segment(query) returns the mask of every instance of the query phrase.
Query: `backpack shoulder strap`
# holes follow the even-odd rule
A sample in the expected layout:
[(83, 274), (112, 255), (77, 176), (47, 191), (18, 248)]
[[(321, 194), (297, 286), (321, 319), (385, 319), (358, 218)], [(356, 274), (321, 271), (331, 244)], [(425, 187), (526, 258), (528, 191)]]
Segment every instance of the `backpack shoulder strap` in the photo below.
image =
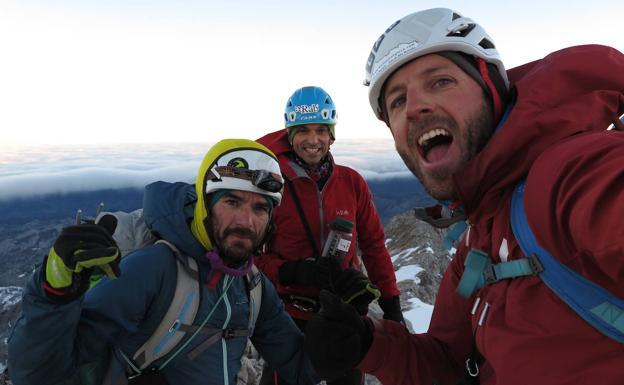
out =
[(525, 181), (521, 181), (516, 187), (512, 196), (511, 213), (512, 230), (525, 256), (534, 256), (538, 258), (543, 268), (539, 275), (543, 282), (587, 322), (607, 336), (619, 342), (624, 344), (624, 301), (600, 286), (584, 277), (561, 263), (548, 252), (539, 245), (529, 225), (524, 206)]
[(290, 179), (286, 178), (285, 177), (285, 181), (292, 196), (294, 201), (301, 220), (306, 232), (309, 242), (315, 255), (318, 256), (320, 255), (319, 248), (316, 242), (313, 234), (309, 224), (307, 220), (300, 200), (293, 183)]
[(249, 293), (249, 326), (250, 334), (252, 334), (258, 317), (262, 301), (262, 292), (263, 288), (262, 281), (262, 274), (256, 266), (253, 264), (251, 270), (247, 273), (246, 277)]
[(135, 353), (133, 357), (134, 362), (141, 370), (147, 367), (153, 362), (163, 357), (173, 350), (187, 333), (179, 328), (183, 325), (192, 325), (198, 311), (200, 299), (199, 274), (197, 263), (194, 259), (183, 254), (171, 243), (162, 239), (155, 242), (167, 245), (176, 257), (177, 267), (177, 280), (174, 296), (165, 315), (152, 335)]

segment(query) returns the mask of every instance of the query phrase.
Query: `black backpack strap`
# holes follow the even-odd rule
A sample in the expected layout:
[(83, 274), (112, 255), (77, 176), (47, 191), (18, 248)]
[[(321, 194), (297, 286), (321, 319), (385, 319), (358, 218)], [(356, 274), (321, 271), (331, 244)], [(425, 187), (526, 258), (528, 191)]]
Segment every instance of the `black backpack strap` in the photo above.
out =
[(293, 184), (291, 180), (287, 178), (285, 178), (286, 183), (288, 186), (295, 203), (298, 212), (307, 234), (309, 241), (316, 256), (321, 255), (317, 245), (308, 222), (307, 221), (299, 198), (296, 192)]
[[(222, 339), (227, 339), (239, 337), (250, 337), (250, 329), (224, 329), (205, 326), (199, 331), (207, 337), (204, 341), (190, 351), (186, 356), (191, 360), (193, 360), (207, 349)], [(198, 328), (192, 328), (187, 331), (192, 332)]]

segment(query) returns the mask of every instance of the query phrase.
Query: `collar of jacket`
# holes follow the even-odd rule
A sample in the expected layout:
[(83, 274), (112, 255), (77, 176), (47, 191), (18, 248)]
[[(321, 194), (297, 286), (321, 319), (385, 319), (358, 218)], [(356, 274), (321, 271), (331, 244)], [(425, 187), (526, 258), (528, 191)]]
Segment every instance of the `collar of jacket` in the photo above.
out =
[[(622, 67), (621, 55), (615, 55), (611, 47), (587, 45), (567, 48), (553, 53), (540, 60), (509, 70), (508, 75), (513, 88), (515, 102), (506, 119), (487, 144), (464, 168), (454, 175), (457, 197), (469, 218), (475, 215), (488, 214), (482, 210), (492, 210), (492, 204), (479, 204), (499, 200), (502, 193), (511, 190), (519, 180), (525, 178), (536, 158), (554, 144), (566, 138), (586, 132), (605, 130), (618, 114), (621, 92), (624, 87), (624, 74), (614, 74), (613, 68)], [(608, 80), (604, 73), (609, 73)]]

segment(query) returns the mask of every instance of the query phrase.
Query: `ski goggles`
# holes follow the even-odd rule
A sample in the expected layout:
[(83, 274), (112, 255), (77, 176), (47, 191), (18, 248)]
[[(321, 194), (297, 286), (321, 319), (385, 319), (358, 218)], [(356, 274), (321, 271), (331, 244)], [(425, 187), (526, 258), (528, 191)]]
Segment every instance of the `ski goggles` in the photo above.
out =
[(227, 166), (217, 166), (210, 171), (209, 178), (212, 180), (221, 180), (222, 177), (229, 177), (241, 179), (249, 181), (258, 188), (272, 193), (276, 193), (282, 190), (283, 184), (283, 179), (281, 175), (267, 170), (252, 170)]

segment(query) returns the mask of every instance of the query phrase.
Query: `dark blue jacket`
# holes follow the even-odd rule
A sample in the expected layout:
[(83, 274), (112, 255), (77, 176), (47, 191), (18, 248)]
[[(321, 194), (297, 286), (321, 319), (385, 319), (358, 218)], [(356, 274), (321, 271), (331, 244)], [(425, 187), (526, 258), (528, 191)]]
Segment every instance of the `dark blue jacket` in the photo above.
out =
[[(112, 347), (116, 353), (113, 362), (116, 374), (120, 374), (123, 366), (117, 351), (122, 350), (129, 358), (153, 333), (169, 306), (176, 285), (176, 263), (172, 253), (166, 245), (156, 244), (138, 250), (121, 259), (121, 277), (111, 280), (105, 279), (78, 300), (65, 304), (55, 304), (48, 299), (42, 289), (40, 271), (36, 272), (25, 288), (22, 305), (23, 313), (17, 322), (9, 342), (9, 371), (14, 385), (36, 385), (56, 383), (71, 377), (77, 367), (98, 357)], [(316, 377), (303, 350), (303, 336), (286, 312), (271, 283), (263, 276), (262, 304), (251, 340), (256, 348), (271, 365), (280, 368), (282, 377), (292, 383), (311, 384), (316, 383)], [(173, 243), (183, 252), (197, 259), (203, 283), (210, 269), (203, 246), (196, 240), (189, 228), (196, 196), (194, 186), (184, 183), (157, 182), (147, 186), (144, 199), (144, 214), (147, 223), (160, 237)], [(191, 361), (185, 353), (206, 339), (200, 334), (164, 368), (163, 373), (170, 385), (235, 384), (246, 342), (246, 337), (222, 339)], [(194, 324), (199, 325), (212, 310), (216, 301), (223, 293), (225, 281), (234, 279), (223, 300), (209, 319), (207, 325), (218, 328), (244, 329), (248, 327), (249, 316), (248, 295), (243, 277), (224, 276), (214, 290), (201, 285), (201, 303)]]

